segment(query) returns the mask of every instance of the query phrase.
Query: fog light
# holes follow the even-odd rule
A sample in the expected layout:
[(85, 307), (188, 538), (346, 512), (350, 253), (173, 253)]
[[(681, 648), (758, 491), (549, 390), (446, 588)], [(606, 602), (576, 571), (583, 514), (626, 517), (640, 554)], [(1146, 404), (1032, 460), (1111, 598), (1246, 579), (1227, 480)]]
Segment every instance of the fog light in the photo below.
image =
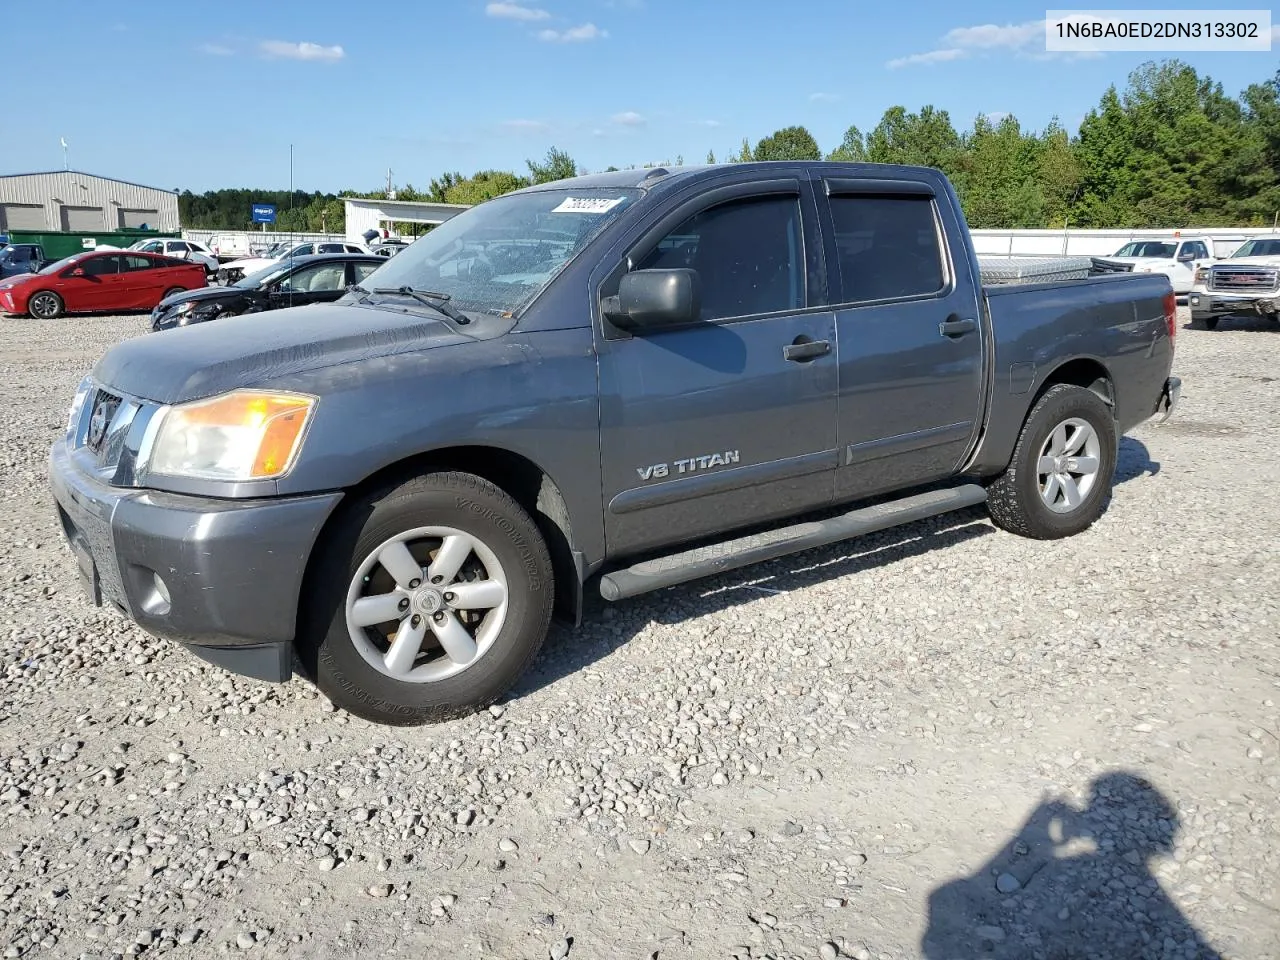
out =
[(165, 616), (171, 611), (171, 597), (167, 586), (159, 574), (153, 571), (151, 575), (151, 589), (141, 603), (143, 610), (151, 616)]
[(1189, 299), (1192, 306), (1198, 306), (1200, 302), (1200, 298), (1197, 296), (1193, 296)]

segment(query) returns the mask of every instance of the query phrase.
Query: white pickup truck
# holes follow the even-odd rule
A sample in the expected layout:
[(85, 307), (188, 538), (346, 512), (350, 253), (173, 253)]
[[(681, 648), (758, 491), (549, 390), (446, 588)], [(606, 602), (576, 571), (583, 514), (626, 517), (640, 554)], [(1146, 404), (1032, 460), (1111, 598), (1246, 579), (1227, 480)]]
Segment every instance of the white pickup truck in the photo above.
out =
[(1211, 266), (1215, 261), (1213, 240), (1207, 237), (1174, 238), (1133, 240), (1125, 244), (1112, 256), (1094, 258), (1094, 274), (1127, 272), (1150, 273), (1162, 273), (1169, 276), (1176, 296), (1188, 296), (1194, 284), (1197, 268)]
[(1232, 315), (1262, 315), (1274, 322), (1280, 322), (1280, 236), (1254, 237), (1244, 243), (1228, 258), (1214, 264), (1197, 275), (1197, 281), (1188, 298), (1193, 324), (1211, 330), (1215, 329), (1222, 317)]

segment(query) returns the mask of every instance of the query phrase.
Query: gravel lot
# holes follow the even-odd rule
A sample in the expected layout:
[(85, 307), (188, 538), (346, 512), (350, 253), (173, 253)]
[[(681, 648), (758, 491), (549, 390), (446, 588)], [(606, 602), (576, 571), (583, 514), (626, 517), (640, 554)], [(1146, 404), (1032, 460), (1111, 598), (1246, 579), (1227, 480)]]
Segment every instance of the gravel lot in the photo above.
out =
[(996, 958), (1195, 957), (1280, 958), (1280, 557), (1277, 553), (1280, 329), (1228, 321), (1215, 333), (1187, 329), (1184, 313), (1175, 372), (1184, 379), (1184, 406), (1166, 426), (1144, 425), (1124, 440), (1116, 497), (1101, 522), (1081, 537), (1046, 545), (998, 533), (977, 509), (610, 607), (597, 602), (580, 632), (554, 634), (533, 674), (509, 700), (482, 715), (435, 727), (388, 731), (337, 713), (301, 679), (278, 687), (232, 677), (84, 602), (48, 505), (45, 458), (79, 378), (108, 344), (144, 332), (144, 317), (0, 321), (3, 500), (0, 750), (0, 953), (4, 957), (245, 956), (516, 958)]

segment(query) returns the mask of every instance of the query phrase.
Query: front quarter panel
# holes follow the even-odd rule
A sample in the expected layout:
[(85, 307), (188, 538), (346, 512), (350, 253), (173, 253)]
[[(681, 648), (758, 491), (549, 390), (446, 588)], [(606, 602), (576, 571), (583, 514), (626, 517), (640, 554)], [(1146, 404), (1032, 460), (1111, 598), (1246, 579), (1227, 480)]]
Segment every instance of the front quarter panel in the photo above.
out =
[(312, 394), (321, 398), (296, 464), (277, 484), (281, 495), (351, 488), (384, 469), (412, 457), (454, 447), (491, 447), (520, 455), (539, 466), (560, 489), (568, 509), (576, 548), (592, 560), (602, 557), (604, 545), (599, 478), (599, 432), (595, 355), (589, 327), (529, 333), (514, 332), (494, 338), (363, 360), (276, 379), (269, 386)]

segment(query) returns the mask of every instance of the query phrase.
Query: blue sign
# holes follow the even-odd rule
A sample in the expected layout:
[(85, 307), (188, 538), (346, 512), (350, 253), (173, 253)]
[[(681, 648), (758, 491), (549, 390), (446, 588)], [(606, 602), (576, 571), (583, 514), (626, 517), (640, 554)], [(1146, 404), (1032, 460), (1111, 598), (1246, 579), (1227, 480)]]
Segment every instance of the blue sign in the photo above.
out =
[(251, 217), (253, 223), (275, 223), (276, 219), (276, 206), (271, 204), (258, 204), (256, 203), (251, 205)]

